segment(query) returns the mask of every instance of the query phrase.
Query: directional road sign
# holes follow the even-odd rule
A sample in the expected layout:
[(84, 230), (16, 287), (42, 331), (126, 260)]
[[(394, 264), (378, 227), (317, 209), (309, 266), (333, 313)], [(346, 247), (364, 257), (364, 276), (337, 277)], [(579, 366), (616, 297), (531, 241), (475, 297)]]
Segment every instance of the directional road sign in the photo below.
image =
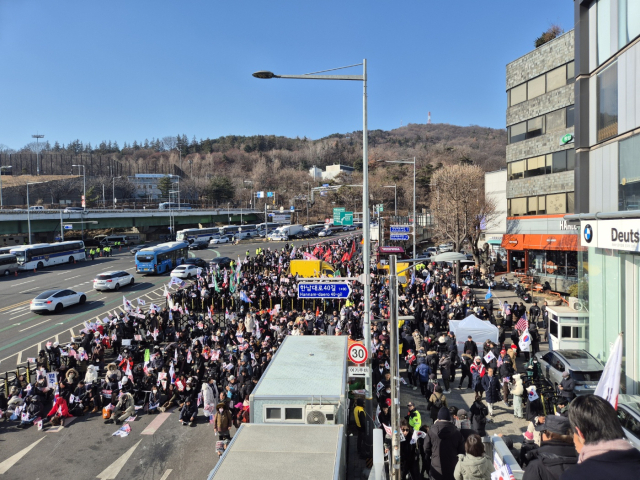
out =
[(368, 357), (368, 352), (364, 345), (359, 343), (352, 343), (348, 350), (348, 356), (349, 360), (356, 364), (360, 364), (365, 363)]
[(390, 232), (391, 234), (395, 234), (410, 233), (410, 226), (397, 225), (395, 226), (391, 226), (390, 228)]
[(293, 211), (291, 212), (295, 211), (295, 206), (291, 205), (293, 206), (290, 206), (290, 211)]
[(72, 229), (72, 225), (66, 224), (62, 227), (66, 230), (70, 230)]
[(364, 378), (369, 375), (370, 371), (369, 367), (363, 366), (349, 366), (348, 369), (348, 373), (349, 377), (356, 378)]
[(390, 240), (395, 241), (405, 241), (409, 240), (409, 235), (405, 234), (391, 234), (390, 236)]
[(312, 282), (308, 283), (298, 283), (298, 298), (308, 299), (311, 298), (325, 298), (344, 299), (348, 298), (351, 293), (351, 288), (347, 283), (331, 282)]
[(333, 221), (334, 225), (342, 225), (341, 220), (341, 213), (345, 212), (346, 209), (343, 207), (339, 207), (337, 208), (333, 208)]

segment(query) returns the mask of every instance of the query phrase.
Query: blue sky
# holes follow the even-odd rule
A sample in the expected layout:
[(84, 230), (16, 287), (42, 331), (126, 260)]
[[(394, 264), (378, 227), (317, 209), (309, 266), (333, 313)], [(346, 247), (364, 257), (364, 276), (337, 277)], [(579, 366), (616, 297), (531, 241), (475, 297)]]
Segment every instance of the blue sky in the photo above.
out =
[(463, 1), (412, 0), (234, 1), (210, 0), (110, 0), (101, 2), (82, 0), (0, 0), (0, 143), (16, 149), (31, 141), (31, 133), (44, 133), (47, 140), (67, 143), (77, 138), (95, 145), (104, 139), (130, 142), (183, 133), (201, 138), (229, 135), (271, 134), (315, 138), (362, 129), (362, 85), (358, 82), (333, 82), (253, 79), (251, 72), (266, 69), (282, 74), (298, 74), (369, 61), (369, 129), (392, 129), (408, 123), (425, 123), (430, 110), (433, 122), (503, 128), (505, 119), (505, 64), (532, 50), (534, 39), (553, 22), (568, 30), (573, 28), (573, 1), (541, 0), (533, 3), (519, 0)]

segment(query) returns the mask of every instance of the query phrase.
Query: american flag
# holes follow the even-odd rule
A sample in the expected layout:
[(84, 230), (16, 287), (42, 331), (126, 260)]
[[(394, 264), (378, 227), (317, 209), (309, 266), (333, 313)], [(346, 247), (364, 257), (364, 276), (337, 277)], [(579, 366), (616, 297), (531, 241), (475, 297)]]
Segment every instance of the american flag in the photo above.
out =
[(523, 331), (527, 329), (528, 327), (528, 320), (525, 312), (523, 315), (516, 324), (515, 327), (518, 330)]

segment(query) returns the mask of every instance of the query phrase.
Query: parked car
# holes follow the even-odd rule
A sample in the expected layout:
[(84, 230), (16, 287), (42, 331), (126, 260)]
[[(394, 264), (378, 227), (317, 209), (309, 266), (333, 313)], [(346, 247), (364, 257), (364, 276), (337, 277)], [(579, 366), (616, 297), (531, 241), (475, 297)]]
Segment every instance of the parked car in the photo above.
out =
[(190, 265), (195, 265), (196, 267), (205, 268), (206, 268), (210, 265), (203, 259), (198, 257), (195, 257), (191, 258), (187, 258), (183, 263), (183, 264)]
[(209, 245), (207, 241), (195, 241), (188, 246), (189, 250), (198, 250), (207, 249)]
[(189, 279), (197, 275), (197, 267), (194, 265), (185, 264), (181, 264), (171, 271), (170, 276), (179, 278), (184, 279)]
[[(149, 246), (149, 244), (145, 242), (146, 244), (136, 246), (131, 248), (129, 251), (132, 255), (134, 255), (139, 251), (144, 248), (150, 247)], [(86, 241), (85, 244), (86, 246)]]
[(83, 292), (77, 292), (65, 289), (58, 289), (56, 290), (48, 290), (40, 294), (33, 299), (30, 304), (30, 310), (36, 312), (52, 312), (59, 313), (66, 307), (78, 304), (83, 305), (86, 301), (86, 294)]
[(44, 206), (38, 205), (40, 206), (31, 206), (27, 209), (30, 211), (43, 211), (45, 210)]
[(134, 285), (135, 279), (132, 274), (125, 271), (110, 271), (97, 275), (93, 281), (94, 289), (98, 291), (107, 290), (119, 290), (121, 286), (130, 285)]
[(332, 230), (328, 229), (323, 229), (322, 231), (318, 233), (319, 238), (320, 237), (324, 237), (331, 236), (335, 233)]
[(86, 210), (82, 207), (66, 207), (63, 212), (64, 213), (74, 213), (83, 212)]
[(636, 449), (640, 450), (640, 395), (630, 395), (622, 394), (618, 396), (618, 402), (617, 415), (627, 439), (634, 445)]
[(288, 240), (288, 236), (283, 234), (279, 232), (273, 232), (268, 234), (267, 240), (274, 241), (286, 241)]
[(453, 251), (453, 245), (448, 243), (444, 244), (442, 244), (438, 246), (438, 252), (441, 253), (449, 252)]
[(557, 387), (562, 382), (562, 375), (564, 371), (568, 371), (571, 378), (575, 380), (576, 386), (574, 393), (577, 395), (593, 394), (602, 374), (603, 368), (602, 364), (585, 350), (555, 350), (553, 351), (536, 353), (536, 357), (539, 361), (543, 376), (547, 378), (551, 384)]
[(226, 268), (230, 267), (230, 264), (232, 260), (228, 257), (218, 257), (210, 261), (210, 266), (214, 269), (217, 264), (220, 268)]
[(352, 231), (356, 230), (356, 227), (352, 225), (348, 225), (343, 227), (342, 231)]
[(222, 236), (215, 237), (210, 240), (210, 244), (217, 244), (228, 243), (231, 241), (230, 237), (226, 235), (222, 235)]

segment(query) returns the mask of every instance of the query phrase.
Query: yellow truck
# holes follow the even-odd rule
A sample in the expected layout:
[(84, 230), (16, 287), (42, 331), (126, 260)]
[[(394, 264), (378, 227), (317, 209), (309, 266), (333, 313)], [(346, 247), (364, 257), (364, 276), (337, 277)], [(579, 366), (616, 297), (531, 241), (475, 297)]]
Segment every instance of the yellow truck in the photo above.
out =
[(323, 274), (327, 276), (333, 276), (335, 270), (333, 266), (330, 264), (321, 260), (292, 260), (290, 263), (290, 274), (305, 278), (319, 277)]
[[(407, 270), (400, 274), (400, 277), (405, 277), (405, 282), (400, 284), (404, 287), (406, 287), (411, 277), (411, 271)], [(389, 266), (378, 263), (377, 266), (378, 271), (384, 275), (389, 275)], [(400, 272), (410, 267), (410, 263), (405, 263), (398, 262), (396, 265), (396, 272)]]

